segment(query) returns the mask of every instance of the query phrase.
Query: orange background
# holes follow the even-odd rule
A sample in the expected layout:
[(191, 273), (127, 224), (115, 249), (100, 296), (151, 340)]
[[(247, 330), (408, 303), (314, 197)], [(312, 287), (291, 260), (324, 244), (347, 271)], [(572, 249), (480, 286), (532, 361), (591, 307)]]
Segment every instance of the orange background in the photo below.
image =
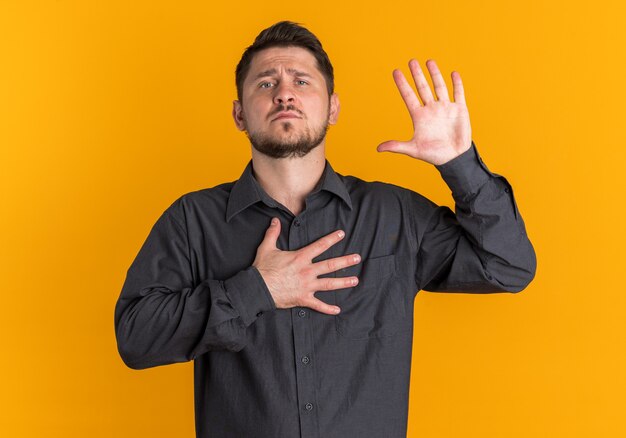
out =
[(146, 2), (8, 1), (0, 2), (0, 155), (1, 222), (0, 267), (2, 277), (0, 435), (8, 437), (194, 437), (192, 362), (138, 371), (126, 368), (117, 354), (112, 313), (129, 266), (158, 216), (181, 194), (238, 178), (250, 156), (250, 146), (231, 120), (231, 105), (235, 96), (234, 69), (243, 50), (262, 29), (283, 18), (301, 22), (320, 37), (333, 63), (343, 112), (328, 136), (328, 158), (338, 172), (397, 184), (416, 190), (440, 204), (454, 205), (448, 189), (433, 166), (399, 155), (375, 152), (381, 141), (411, 137), (411, 121), (392, 80), (392, 69), (400, 66), (408, 76), (408, 58), (436, 59), (451, 90), (450, 72), (457, 69), (463, 77), (474, 140), (489, 168), (510, 180), (539, 259), (536, 279), (522, 294), (474, 295), (419, 293), (417, 298), (408, 437), (626, 437), (626, 295), (623, 281), (625, 132), (624, 127), (624, 12), (618, 1), (570, 2), (521, 2), (483, 1), (342, 3), (337, 1), (293, 2), (228, 2), (218, 7), (207, 2)]

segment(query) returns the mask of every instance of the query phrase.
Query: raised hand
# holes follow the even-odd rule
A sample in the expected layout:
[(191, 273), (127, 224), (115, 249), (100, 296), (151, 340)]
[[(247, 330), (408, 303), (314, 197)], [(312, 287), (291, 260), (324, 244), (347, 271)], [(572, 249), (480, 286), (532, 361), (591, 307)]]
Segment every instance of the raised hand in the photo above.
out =
[(266, 232), (264, 239), (259, 246), (253, 263), (263, 278), (273, 298), (277, 308), (289, 308), (299, 306), (305, 306), (323, 313), (336, 315), (340, 311), (339, 307), (332, 306), (314, 297), (315, 291), (326, 291), (352, 287), (358, 284), (358, 277), (328, 278), (318, 278), (318, 276), (360, 263), (360, 257), (357, 253), (313, 263), (312, 259), (321, 254), (345, 237), (344, 231), (335, 231), (296, 251), (282, 251), (275, 246), (280, 233), (281, 227), (279, 219), (273, 218), (271, 223)]
[(454, 102), (450, 102), (447, 88), (443, 78), (434, 60), (428, 60), (426, 64), (430, 73), (436, 94), (437, 100), (433, 97), (431, 89), (416, 59), (410, 59), (409, 65), (421, 102), (418, 98), (401, 71), (397, 69), (392, 72), (397, 87), (407, 107), (413, 123), (414, 133), (412, 139), (408, 141), (399, 141), (393, 140), (382, 143), (377, 147), (378, 153), (386, 151), (405, 154), (435, 165), (440, 165), (452, 159), (466, 151), (471, 147), (471, 130), (468, 111), (466, 106), (463, 86), (459, 72), (453, 71), (451, 75), (453, 84)]

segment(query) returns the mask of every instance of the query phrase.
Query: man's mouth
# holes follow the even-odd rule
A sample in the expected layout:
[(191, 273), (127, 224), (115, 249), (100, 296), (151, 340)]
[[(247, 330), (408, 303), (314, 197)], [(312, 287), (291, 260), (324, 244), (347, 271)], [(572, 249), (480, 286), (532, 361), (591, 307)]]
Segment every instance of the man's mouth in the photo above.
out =
[(299, 118), (301, 118), (297, 113), (291, 112), (280, 112), (271, 120), (274, 121), (282, 119)]

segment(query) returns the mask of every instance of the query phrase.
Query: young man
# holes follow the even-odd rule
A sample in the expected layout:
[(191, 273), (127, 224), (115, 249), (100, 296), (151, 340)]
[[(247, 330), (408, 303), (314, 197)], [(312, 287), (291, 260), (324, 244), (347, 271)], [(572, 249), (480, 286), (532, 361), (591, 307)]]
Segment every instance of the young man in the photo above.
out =
[(306, 29), (290, 22), (281, 22), (263, 31), (245, 52), (236, 70), (237, 96), (233, 109), (234, 124), (250, 138), (252, 158), (239, 180), (187, 194), (176, 200), (159, 218), (131, 266), (115, 310), (115, 326), (119, 352), (127, 366), (138, 369), (194, 360), (196, 429), (198, 437), (405, 437), (406, 433), (412, 338), (414, 297), (419, 290), (481, 293), (522, 291), (534, 277), (537, 261), (507, 179), (487, 170), (473, 144), (460, 74), (453, 72), (454, 102), (450, 101), (443, 78), (433, 61), (426, 62), (436, 91), (436, 100), (416, 60), (409, 63), (421, 103), (401, 72), (394, 70), (394, 78), (412, 118), (415, 132), (410, 142), (383, 142), (377, 150), (400, 153), (434, 164), (452, 191), (457, 214), (406, 188), (336, 174), (324, 156), (327, 125), (336, 123), (341, 105), (334, 90), (332, 65), (317, 38)]

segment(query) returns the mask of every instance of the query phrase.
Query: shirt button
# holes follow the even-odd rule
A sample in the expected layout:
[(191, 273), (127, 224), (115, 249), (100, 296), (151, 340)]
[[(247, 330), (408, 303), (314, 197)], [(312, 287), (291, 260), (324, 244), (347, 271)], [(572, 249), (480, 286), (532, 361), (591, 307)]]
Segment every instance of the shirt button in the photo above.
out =
[(300, 221), (296, 219), (295, 221), (294, 219), (294, 226), (299, 227), (301, 223), (300, 222)]
[(307, 364), (310, 362), (310, 358), (307, 356), (303, 356), (301, 359), (302, 363)]
[(298, 313), (299, 316), (301, 317), (305, 317), (306, 315), (306, 311), (304, 310), (300, 310)]
[(307, 403), (305, 406), (305, 409), (309, 411), (313, 409), (313, 405), (311, 403)]

